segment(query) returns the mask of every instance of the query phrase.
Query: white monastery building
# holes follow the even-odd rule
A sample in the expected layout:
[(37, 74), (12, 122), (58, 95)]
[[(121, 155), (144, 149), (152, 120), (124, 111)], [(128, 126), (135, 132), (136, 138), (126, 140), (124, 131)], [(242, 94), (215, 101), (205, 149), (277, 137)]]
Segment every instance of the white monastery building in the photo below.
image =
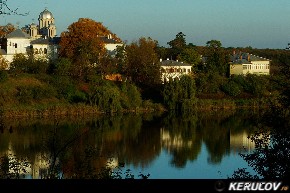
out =
[[(0, 53), (7, 61), (9, 65), (12, 62), (15, 54), (23, 54), (27, 57), (29, 52), (33, 52), (35, 57), (46, 59), (54, 59), (58, 57), (58, 48), (60, 37), (57, 37), (55, 19), (52, 13), (46, 8), (40, 14), (38, 18), (38, 25), (34, 23), (27, 25), (21, 29), (17, 29), (9, 34), (1, 40), (1, 48)], [(105, 47), (110, 55), (114, 56), (116, 52), (117, 46), (123, 46), (123, 44), (112, 39), (111, 33), (107, 37), (100, 37), (105, 44)]]
[(24, 54), (26, 57), (31, 50), (37, 57), (41, 57), (45, 59), (57, 57), (57, 46), (59, 39), (56, 35), (56, 30), (55, 21), (53, 16), (51, 12), (46, 9), (40, 13), (38, 20), (39, 24), (37, 25), (33, 23), (21, 29), (17, 29), (9, 34), (2, 40), (1, 51), (1, 55), (10, 63), (11, 63), (15, 54)]

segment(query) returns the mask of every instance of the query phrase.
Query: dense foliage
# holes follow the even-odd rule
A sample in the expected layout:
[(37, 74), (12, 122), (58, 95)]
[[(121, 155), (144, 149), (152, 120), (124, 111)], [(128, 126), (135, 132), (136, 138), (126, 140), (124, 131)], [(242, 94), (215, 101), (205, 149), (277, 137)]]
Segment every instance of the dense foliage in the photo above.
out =
[(189, 76), (181, 76), (181, 78), (172, 80), (167, 83), (165, 83), (163, 94), (164, 99), (164, 103), (168, 109), (183, 112), (190, 112), (195, 110), (196, 99), (195, 94), (195, 83), (193, 78)]

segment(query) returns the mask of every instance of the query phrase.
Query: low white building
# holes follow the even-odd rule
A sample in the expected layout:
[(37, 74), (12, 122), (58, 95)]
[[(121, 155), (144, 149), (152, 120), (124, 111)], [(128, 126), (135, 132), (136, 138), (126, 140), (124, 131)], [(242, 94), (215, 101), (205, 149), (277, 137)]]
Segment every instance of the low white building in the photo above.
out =
[(38, 20), (39, 24), (37, 25), (33, 23), (21, 29), (17, 29), (1, 39), (1, 48), (0, 53), (7, 62), (9, 69), (10, 64), (13, 60), (15, 54), (24, 54), (26, 57), (32, 50), (36, 57), (41, 57), (47, 59), (53, 59), (57, 57), (57, 46), (59, 38), (56, 35), (56, 31), (55, 20), (51, 12), (46, 9), (40, 13)]
[(54, 38), (40, 38), (36, 39), (31, 37), (20, 29), (18, 29), (14, 31), (7, 35), (5, 43), (1, 46), (1, 50), (0, 52), (4, 59), (7, 61), (8, 65), (8, 70), (10, 66), (9, 64), (13, 61), (15, 54), (23, 54), (28, 57), (28, 53), (33, 52), (35, 57), (39, 58), (48, 59), (53, 59), (57, 57), (57, 48), (58, 46), (56, 42), (56, 37)]
[(164, 60), (160, 59), (161, 73), (162, 82), (167, 82), (171, 79), (180, 78), (181, 75), (188, 75), (192, 73), (192, 65), (187, 63), (172, 60), (166, 59), (168, 60)]
[(35, 57), (44, 59), (48, 60), (49, 59), (55, 59), (59, 56), (57, 55), (58, 51), (58, 43), (55, 42), (56, 37), (52, 39), (45, 38), (41, 38), (34, 40), (31, 41), (31, 43), (30, 47), (31, 51), (33, 51)]
[(30, 40), (31, 42), (30, 36), (19, 29), (16, 30), (7, 35), (6, 40), (6, 42), (1, 47), (1, 55), (2, 55), (4, 59), (6, 59), (8, 63), (12, 62), (14, 55), (20, 53), (27, 54), (27, 52), (30, 46)]
[(230, 69), (230, 75), (244, 75), (248, 74), (265, 75), (269, 75), (270, 73), (270, 60), (265, 58), (264, 58), (254, 55), (247, 53), (237, 53), (239, 54), (233, 53), (235, 54), (231, 55)]
[(117, 48), (123, 46), (123, 43), (117, 41), (113, 39), (112, 40), (112, 35), (110, 34), (106, 37), (100, 37), (101, 41), (103, 41), (105, 45), (105, 47), (109, 55), (114, 57), (116, 54)]

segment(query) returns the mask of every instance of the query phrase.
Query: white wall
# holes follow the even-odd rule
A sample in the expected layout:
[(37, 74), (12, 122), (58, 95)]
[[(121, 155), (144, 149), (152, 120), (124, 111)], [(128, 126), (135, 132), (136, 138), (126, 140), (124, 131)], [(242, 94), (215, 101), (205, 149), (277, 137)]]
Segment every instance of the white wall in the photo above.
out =
[(105, 44), (105, 48), (109, 51), (113, 51), (117, 49), (117, 46), (123, 46), (123, 44)]
[[(12, 39), (7, 39), (7, 52), (8, 56), (10, 54), (14, 54), (21, 53), (26, 54), (27, 52), (27, 48), (29, 48), (30, 44), (30, 39), (26, 39), (20, 38), (22, 39), (14, 38), (10, 38)], [(15, 45), (17, 44), (17, 49)]]
[(192, 70), (192, 67), (190, 66), (161, 66), (161, 74), (162, 78), (161, 76), (163, 83), (166, 79), (166, 81), (169, 81), (170, 78), (175, 79), (175, 78), (179, 78), (181, 75), (190, 74)]
[(249, 74), (265, 75), (269, 75), (270, 73), (270, 61), (252, 61), (251, 64), (231, 64), (230, 67), (230, 72), (231, 76), (233, 74), (237, 75), (242, 74), (244, 75)]

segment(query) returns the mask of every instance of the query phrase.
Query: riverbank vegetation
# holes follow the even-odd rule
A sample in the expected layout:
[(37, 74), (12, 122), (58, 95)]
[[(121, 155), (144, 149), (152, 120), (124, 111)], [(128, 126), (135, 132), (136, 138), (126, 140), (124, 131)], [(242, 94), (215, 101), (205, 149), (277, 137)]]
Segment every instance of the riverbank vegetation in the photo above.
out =
[[(9, 116), (14, 117), (25, 116), (82, 115), (92, 113), (103, 113), (174, 110), (187, 112), (196, 108), (205, 109), (261, 108), (268, 107), (270, 103), (275, 103), (283, 90), (283, 80), (280, 69), (286, 64), (290, 57), (290, 53), (284, 50), (280, 50), (244, 48), (224, 48), (219, 40), (209, 40), (205, 46), (196, 46), (192, 43), (186, 43), (185, 36), (182, 32), (178, 33), (174, 39), (168, 42), (169, 48), (160, 46), (157, 41), (150, 38), (142, 37), (138, 40), (123, 46), (119, 46), (114, 54), (110, 54), (105, 50), (104, 43), (100, 41), (100, 36), (106, 36), (111, 34), (114, 40), (121, 43), (121, 39), (100, 23), (87, 18), (82, 18), (68, 26), (68, 31), (62, 32), (58, 58), (50, 59), (37, 57), (30, 51), (27, 58), (22, 54), (16, 54), (10, 66), (9, 70), (5, 70), (8, 64), (1, 57), (0, 84), (0, 111), (2, 116)], [(229, 75), (229, 54), (234, 51), (248, 51), (271, 59), (271, 75)], [(161, 82), (160, 59), (169, 58), (192, 64), (192, 74), (165, 83)], [(206, 62), (202, 58), (206, 58)]]

